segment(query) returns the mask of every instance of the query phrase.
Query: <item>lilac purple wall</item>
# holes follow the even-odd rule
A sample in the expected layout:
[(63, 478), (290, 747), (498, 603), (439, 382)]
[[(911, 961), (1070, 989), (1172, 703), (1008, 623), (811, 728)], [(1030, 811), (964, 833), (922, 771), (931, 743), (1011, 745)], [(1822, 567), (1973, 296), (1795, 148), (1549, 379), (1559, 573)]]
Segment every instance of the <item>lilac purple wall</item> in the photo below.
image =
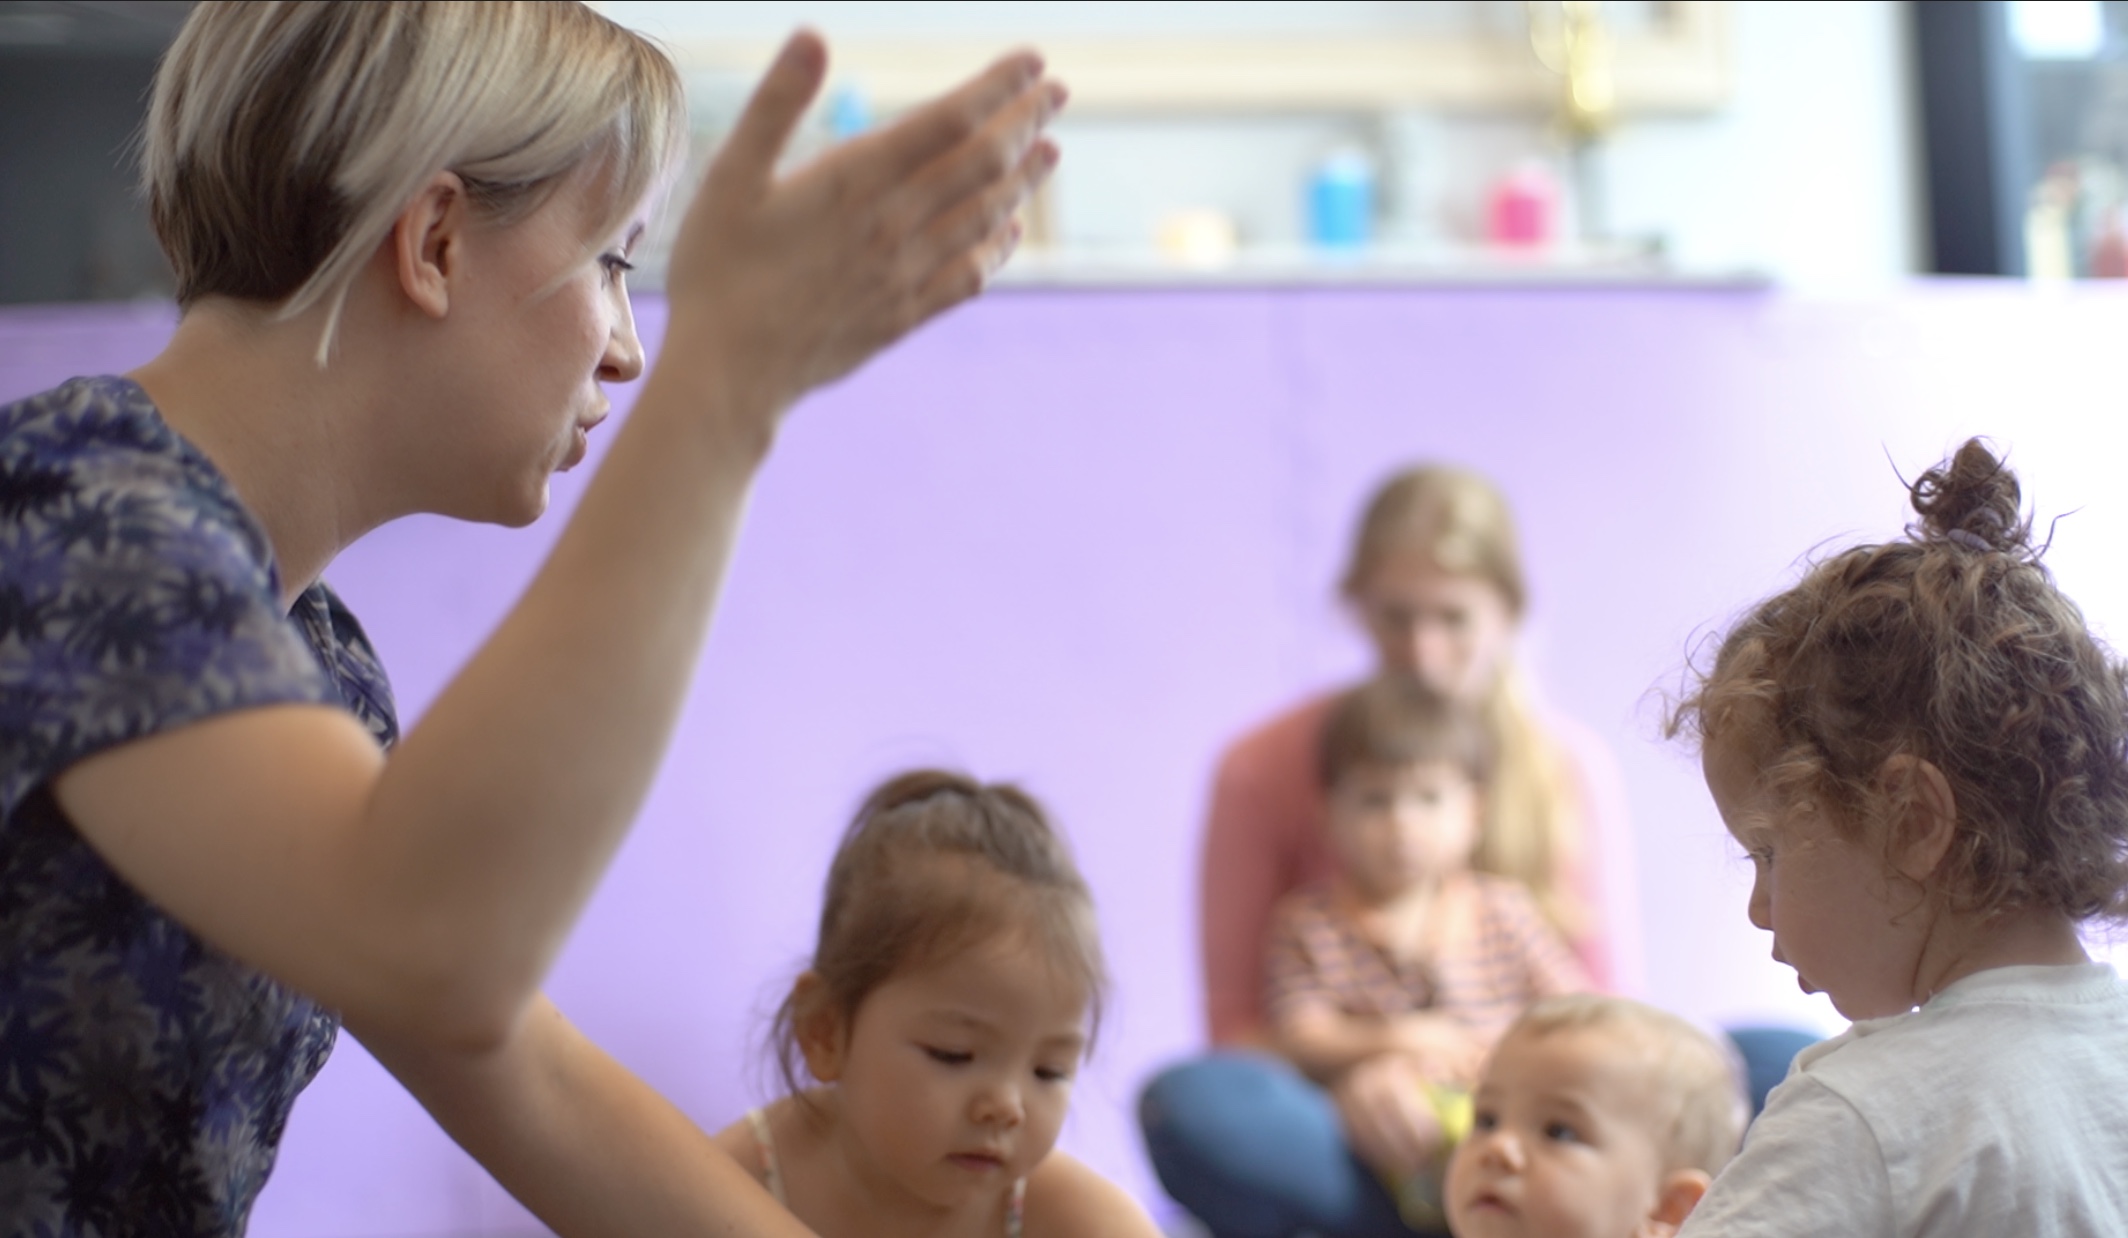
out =
[[(881, 774), (915, 762), (945, 762), (1027, 782), (1067, 823), (1098, 894), (1118, 980), (1114, 1012), (1065, 1143), (1151, 1200), (1155, 1195), (1127, 1115), (1137, 1080), (1198, 1042), (1192, 891), (1195, 836), (1208, 767), (1222, 742), (1258, 715), (1362, 665), (1329, 592), (1353, 507), (1383, 471), (1414, 456), (1447, 456), (1496, 475), (1519, 505), (1536, 592), (1528, 650), (1550, 700), (1608, 737), (1618, 757), (1637, 832), (1608, 858), (1645, 896), (1617, 913), (1620, 934), (1646, 938), (1642, 992), (1697, 1017), (1835, 1023), (1828, 1009), (1798, 994), (1741, 915), (1745, 881), (1686, 756), (1654, 740), (1653, 687), (1672, 681), (1696, 633), (1784, 580), (1812, 546), (1894, 531), (1904, 518), (1894, 468), (1911, 475), (1966, 433), (1989, 432), (2010, 448), (2044, 517), (2065, 511), (2052, 560), (2098, 622), (2128, 623), (2128, 497), (2116, 479), (2128, 434), (2118, 392), (2128, 298), (2103, 292), (2045, 295), (2007, 286), (1935, 285), (1834, 301), (1738, 291), (1275, 290), (996, 293), (797, 410), (763, 480), (692, 699), (648, 808), (551, 980), (557, 999), (598, 1039), (705, 1124), (722, 1124), (758, 1094), (761, 1019), (801, 960), (829, 845), (851, 803)], [(349, 1041), (299, 1109), (252, 1232), (266, 1238), (497, 1233), (534, 1228)], [(338, 562), (331, 576), (368, 621), (411, 719), (511, 601), (559, 523), (523, 533), (414, 520), (384, 530)], [(144, 358), (168, 331), (168, 310), (116, 308), (0, 312), (0, 399)], [(641, 307), (647, 335), (662, 329), (662, 305)], [(555, 484), (559, 517), (580, 477)]]

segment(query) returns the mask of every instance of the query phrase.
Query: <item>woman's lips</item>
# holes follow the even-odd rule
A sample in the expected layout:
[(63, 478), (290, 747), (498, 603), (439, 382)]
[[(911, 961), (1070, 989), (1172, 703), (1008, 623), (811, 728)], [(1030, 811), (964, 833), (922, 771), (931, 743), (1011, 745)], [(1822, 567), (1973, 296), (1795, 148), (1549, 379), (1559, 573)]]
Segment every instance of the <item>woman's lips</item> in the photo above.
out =
[(588, 453), (588, 440), (587, 427), (581, 424), (572, 428), (571, 443), (562, 460), (557, 467), (557, 472), (566, 472), (582, 462)]

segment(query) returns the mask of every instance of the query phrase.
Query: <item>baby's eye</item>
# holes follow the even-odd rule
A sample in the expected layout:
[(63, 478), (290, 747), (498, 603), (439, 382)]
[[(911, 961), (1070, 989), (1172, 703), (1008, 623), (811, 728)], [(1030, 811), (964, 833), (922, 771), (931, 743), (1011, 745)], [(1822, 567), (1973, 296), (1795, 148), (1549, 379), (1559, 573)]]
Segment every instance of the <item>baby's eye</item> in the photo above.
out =
[(1038, 1079), (1046, 1083), (1067, 1083), (1072, 1080), (1073, 1074), (1071, 1070), (1052, 1067), (1037, 1067), (1034, 1072)]
[(1478, 1131), (1490, 1131), (1496, 1128), (1498, 1124), (1497, 1116), (1493, 1111), (1485, 1109), (1479, 1109), (1474, 1112), (1473, 1119), (1473, 1130)]
[(1547, 1124), (1543, 1132), (1546, 1139), (1556, 1142), (1582, 1142), (1579, 1133), (1567, 1123), (1555, 1121)]
[(974, 1055), (970, 1052), (926, 1045), (922, 1047), (925, 1054), (933, 1060), (947, 1066), (958, 1066), (965, 1065), (972, 1061)]

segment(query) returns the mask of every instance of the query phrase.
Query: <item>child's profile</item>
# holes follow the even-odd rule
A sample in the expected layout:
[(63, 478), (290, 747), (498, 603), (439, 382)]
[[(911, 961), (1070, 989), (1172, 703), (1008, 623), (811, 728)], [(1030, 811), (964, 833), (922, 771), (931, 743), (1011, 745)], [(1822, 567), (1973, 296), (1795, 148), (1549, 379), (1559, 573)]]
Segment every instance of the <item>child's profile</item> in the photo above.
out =
[(866, 798), (829, 868), (815, 953), (777, 1014), (775, 1037), (787, 1095), (726, 1128), (715, 1140), (822, 1238), (890, 1233), (1005, 1238), (1104, 1234), (1151, 1235), (1151, 1222), (1126, 1194), (1055, 1147), (1076, 1076), (1098, 1024), (1107, 978), (1087, 886), (1040, 805), (1017, 788), (938, 771), (914, 771), (891, 779)]
[(2043, 564), (2015, 475), (1982, 441), (1971, 440), (1907, 488), (1917, 520), (1901, 538), (1849, 548), (1810, 566), (1796, 585), (1755, 605), (1731, 626), (1672, 720), (1698, 741), (1709, 790), (1724, 823), (1753, 863), (1748, 919), (1771, 935), (1773, 956), (1854, 1022), (1845, 1034), (1804, 1051), (1754, 1124), (1750, 1141), (1691, 1216), (1687, 1234), (2086, 1235), (2128, 1233), (2128, 983), (2085, 952), (2084, 926), (2128, 921), (2128, 667), (2100, 641)]
[(1737, 1148), (1745, 1122), (1746, 1103), (1735, 1058), (1715, 1040), (1679, 1017), (1625, 998), (1576, 993), (1537, 1002), (1510, 1028), (1493, 1052), (1473, 1097), (1473, 1129), (1450, 1158), (1444, 1191), (1449, 1223), (1456, 1238), (1662, 1238), (1674, 1234)]

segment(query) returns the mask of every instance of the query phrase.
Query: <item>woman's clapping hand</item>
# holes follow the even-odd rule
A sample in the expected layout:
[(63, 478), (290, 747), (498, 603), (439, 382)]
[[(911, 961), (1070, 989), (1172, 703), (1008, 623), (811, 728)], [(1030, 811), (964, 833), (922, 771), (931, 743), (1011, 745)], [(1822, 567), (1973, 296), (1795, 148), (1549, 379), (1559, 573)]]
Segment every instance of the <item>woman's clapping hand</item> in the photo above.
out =
[(977, 293), (1019, 239), (1015, 211), (1054, 166), (1058, 152), (1042, 131), (1066, 99), (1062, 85), (1043, 77), (1041, 61), (1031, 53), (1010, 54), (956, 90), (871, 133), (847, 142), (786, 175), (776, 171), (794, 128), (819, 90), (826, 71), (826, 48), (817, 36), (803, 31), (786, 44), (705, 177), (677, 238), (668, 277), (670, 321), (664, 364), (701, 365), (700, 376), (751, 408), (774, 415), (813, 388), (835, 380), (931, 317)]

